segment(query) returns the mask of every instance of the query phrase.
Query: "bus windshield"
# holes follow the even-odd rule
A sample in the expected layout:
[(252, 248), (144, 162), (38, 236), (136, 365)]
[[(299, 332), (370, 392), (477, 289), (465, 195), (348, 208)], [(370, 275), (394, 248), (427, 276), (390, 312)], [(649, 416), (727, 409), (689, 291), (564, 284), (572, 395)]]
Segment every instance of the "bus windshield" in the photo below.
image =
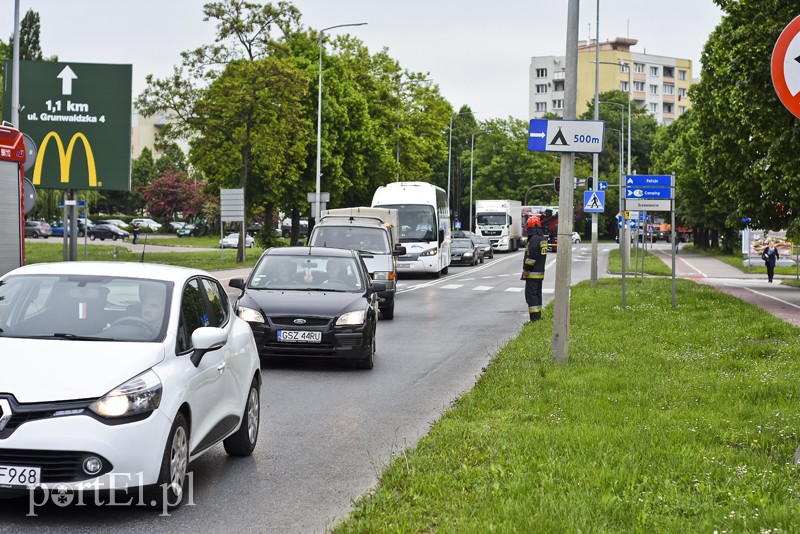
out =
[(400, 243), (427, 241), (426, 242), (437, 241), (437, 233), (438, 226), (435, 212), (433, 207), (428, 205), (381, 205), (380, 208), (392, 209), (396, 209), (398, 213), (400, 236)]

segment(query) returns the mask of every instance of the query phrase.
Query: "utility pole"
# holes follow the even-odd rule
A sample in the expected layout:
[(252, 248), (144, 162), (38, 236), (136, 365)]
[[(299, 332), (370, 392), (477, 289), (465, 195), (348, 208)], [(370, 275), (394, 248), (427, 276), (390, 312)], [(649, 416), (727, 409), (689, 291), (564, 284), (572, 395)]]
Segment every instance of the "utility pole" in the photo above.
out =
[[(573, 216), (574, 152), (564, 152), (561, 156), (558, 235), (556, 274), (554, 299), (553, 350), (553, 362), (565, 364), (568, 362), (570, 310), (569, 296), (571, 281), (571, 228)], [(569, 0), (566, 44), (564, 120), (572, 120), (576, 118), (579, 8), (579, 0)]]

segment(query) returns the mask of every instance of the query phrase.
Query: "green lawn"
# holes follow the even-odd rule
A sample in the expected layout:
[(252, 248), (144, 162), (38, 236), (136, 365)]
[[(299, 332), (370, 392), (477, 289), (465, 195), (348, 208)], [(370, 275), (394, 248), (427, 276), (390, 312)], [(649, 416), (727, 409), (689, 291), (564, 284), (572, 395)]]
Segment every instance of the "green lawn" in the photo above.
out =
[(342, 532), (796, 532), (800, 510), (800, 478), (791, 458), (800, 443), (800, 329), (710, 287), (678, 279), (678, 308), (671, 308), (671, 279), (647, 278), (628, 281), (626, 310), (620, 308), (620, 279), (602, 279), (595, 288), (581, 282), (572, 291), (568, 365), (552, 364), (552, 304), (546, 308), (542, 322), (528, 324), (494, 359), (473, 389), (457, 401), (457, 407), (446, 413), (414, 449), (399, 453), (383, 475), (375, 492), (356, 503), (354, 513), (334, 530)]
[[(145, 247), (144, 263), (159, 263), (173, 265), (179, 265), (207, 270), (231, 269), (241, 267), (251, 267), (255, 264), (263, 250), (256, 246), (246, 251), (246, 261), (242, 263), (236, 263), (236, 250), (230, 249), (208, 251), (178, 252), (148, 252)], [(142, 253), (130, 252), (123, 246), (116, 246), (118, 255), (114, 256), (115, 245), (91, 245), (85, 248), (81, 243), (78, 249), (78, 261), (121, 261), (138, 262), (142, 261)], [(63, 261), (63, 248), (52, 243), (26, 242), (26, 264)], [(187, 239), (181, 239), (180, 246), (188, 246), (183, 244)], [(178, 239), (162, 239), (174, 243)], [(149, 244), (156, 244), (156, 240), (148, 241)], [(218, 244), (218, 238), (213, 244)]]

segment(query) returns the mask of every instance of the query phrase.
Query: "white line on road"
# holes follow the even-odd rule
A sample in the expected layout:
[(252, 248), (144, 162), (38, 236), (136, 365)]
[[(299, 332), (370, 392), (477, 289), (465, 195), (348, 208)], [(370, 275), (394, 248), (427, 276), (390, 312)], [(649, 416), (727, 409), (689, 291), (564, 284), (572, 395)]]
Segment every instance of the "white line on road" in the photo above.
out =
[[(777, 301), (781, 303), (795, 308), (800, 309), (800, 306), (771, 295), (753, 289), (746, 287), (743, 288), (755, 294), (769, 298)], [(725, 284), (733, 287), (735, 286), (729, 284)]]
[(494, 286), (477, 286), (471, 289), (474, 291), (488, 291), (494, 288), (492, 287)]

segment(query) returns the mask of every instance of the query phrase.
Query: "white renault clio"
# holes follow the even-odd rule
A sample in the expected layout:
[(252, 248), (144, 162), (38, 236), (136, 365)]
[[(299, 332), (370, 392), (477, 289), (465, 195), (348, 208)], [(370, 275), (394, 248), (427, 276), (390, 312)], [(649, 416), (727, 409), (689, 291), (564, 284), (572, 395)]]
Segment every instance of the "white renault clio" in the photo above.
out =
[(135, 488), (148, 506), (173, 508), (181, 503), (188, 463), (220, 442), (230, 455), (250, 455), (256, 446), (259, 427), (261, 378), (257, 350), (250, 326), (235, 315), (220, 282), (204, 271), (153, 264), (110, 262), (69, 262), (32, 265), (18, 268), (0, 278), (0, 494), (65, 486), (75, 489), (120, 490)]

